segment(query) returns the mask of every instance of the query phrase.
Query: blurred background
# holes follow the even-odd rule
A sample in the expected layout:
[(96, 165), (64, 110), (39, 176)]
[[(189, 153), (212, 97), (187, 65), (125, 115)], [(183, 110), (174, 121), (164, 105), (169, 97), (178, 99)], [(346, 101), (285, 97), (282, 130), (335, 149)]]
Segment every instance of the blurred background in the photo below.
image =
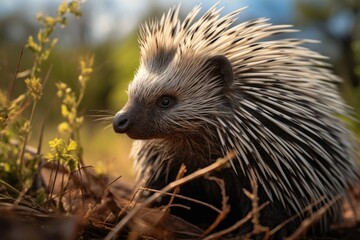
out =
[[(58, 109), (53, 106), (59, 106), (60, 101), (56, 96), (55, 82), (63, 81), (76, 88), (78, 71), (78, 62), (81, 55), (91, 53), (95, 55), (94, 70), (81, 108), (86, 118), (82, 133), (85, 163), (94, 166), (98, 172), (118, 176), (133, 177), (132, 162), (129, 157), (131, 142), (126, 136), (114, 135), (111, 126), (111, 121), (97, 123), (93, 115), (113, 115), (126, 103), (126, 89), (134, 74), (139, 62), (139, 51), (137, 41), (138, 26), (145, 20), (155, 16), (160, 17), (168, 8), (181, 3), (181, 16), (185, 16), (195, 5), (202, 3), (202, 14), (219, 0), (176, 0), (86, 0), (82, 6), (83, 16), (78, 19), (68, 18), (68, 26), (64, 29), (58, 28), (55, 34), (59, 39), (59, 43), (52, 52), (49, 60), (44, 67), (43, 75), (51, 68), (42, 100), (35, 116), (39, 126), (34, 127), (30, 143), (37, 145), (42, 122), (46, 119), (46, 125), (43, 144), (46, 148), (48, 140), (56, 137), (56, 125), (62, 121)], [(360, 99), (360, 0), (223, 0), (218, 4), (224, 7), (223, 15), (241, 7), (250, 6), (240, 16), (238, 22), (260, 17), (268, 17), (273, 24), (291, 24), (301, 31), (290, 36), (295, 37), (320, 40), (322, 43), (307, 45), (308, 47), (330, 57), (329, 61), (334, 65), (334, 71), (345, 80), (339, 87), (347, 103), (354, 108), (354, 120), (350, 122), (355, 135), (360, 136)], [(35, 18), (37, 11), (53, 15), (62, 0), (1, 0), (0, 5), (0, 88), (6, 89), (15, 72), (21, 49), (26, 43), (28, 36), (36, 34), (39, 26)], [(23, 77), (33, 60), (33, 55), (25, 49), (20, 66), (20, 72), (16, 81), (16, 92), (21, 92), (25, 86)]]

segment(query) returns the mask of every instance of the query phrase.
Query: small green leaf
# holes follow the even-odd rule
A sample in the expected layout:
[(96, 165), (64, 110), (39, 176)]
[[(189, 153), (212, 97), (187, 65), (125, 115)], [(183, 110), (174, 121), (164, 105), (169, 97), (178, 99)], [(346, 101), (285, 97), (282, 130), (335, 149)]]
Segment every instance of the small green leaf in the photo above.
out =
[(53, 17), (49, 16), (48, 15), (45, 19), (47, 25), (49, 25), (49, 27), (53, 27), (56, 23), (56, 21)]
[(26, 46), (27, 48), (35, 53), (37, 53), (41, 51), (41, 47), (36, 43), (35, 44), (34, 40), (32, 36), (29, 36), (28, 39)]
[(63, 122), (59, 124), (58, 127), (58, 132), (61, 133), (66, 133), (70, 132), (71, 129), (68, 123), (67, 122)]
[(65, 104), (62, 104), (61, 107), (61, 112), (62, 116), (66, 118), (67, 117), (70, 115), (70, 112)]
[(25, 82), (30, 93), (34, 100), (37, 101), (41, 98), (42, 94), (42, 91), (43, 87), (41, 83), (40, 82), (40, 78), (32, 77), (27, 79), (26, 78)]
[(80, 4), (76, 1), (72, 1), (74, 2), (70, 2), (68, 5), (68, 6), (70, 13), (71, 13), (77, 17), (81, 16), (82, 14), (80, 10)]
[(81, 125), (84, 121), (84, 117), (77, 117), (75, 120), (75, 122), (79, 125)]
[(35, 200), (37, 204), (41, 204), (44, 203), (47, 196), (47, 194), (45, 190), (43, 189), (45, 188), (41, 188), (37, 190), (36, 195), (36, 200)]
[(50, 47), (51, 49), (54, 48), (55, 45), (57, 44), (58, 40), (59, 39), (55, 38), (51, 41)]
[(77, 144), (74, 140), (70, 139), (70, 141), (67, 147), (67, 151), (72, 151), (77, 149)]
[(66, 27), (67, 21), (65, 17), (64, 16), (61, 20), (60, 25), (61, 23), (61, 28), (62, 28)]
[(59, 5), (58, 10), (58, 15), (62, 16), (63, 15), (67, 12), (68, 8), (67, 10), (67, 5), (66, 1), (64, 1)]
[(53, 149), (54, 149), (60, 145), (62, 144), (63, 140), (58, 138), (53, 139), (55, 140), (50, 140), (49, 143), (49, 147)]
[(8, 163), (4, 162), (0, 162), (0, 171), (1, 169), (5, 172), (11, 172), (11, 165)]
[(49, 160), (49, 161), (53, 160), (55, 156), (53, 155), (55, 154), (49, 153), (48, 153), (44, 155), (45, 159)]
[(72, 158), (68, 160), (67, 164), (70, 170), (70, 172), (73, 172), (77, 170), (77, 165), (78, 161), (74, 158)]

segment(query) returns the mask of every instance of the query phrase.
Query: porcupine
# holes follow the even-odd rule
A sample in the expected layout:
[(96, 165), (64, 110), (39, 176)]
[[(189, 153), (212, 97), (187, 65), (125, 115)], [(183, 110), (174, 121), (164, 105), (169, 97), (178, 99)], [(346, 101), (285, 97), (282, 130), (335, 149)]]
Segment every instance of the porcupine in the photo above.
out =
[[(231, 163), (232, 168), (225, 168), (210, 174), (224, 181), (231, 211), (217, 228), (221, 229), (230, 226), (243, 217), (251, 210), (251, 201), (244, 195), (243, 188), (251, 190), (250, 177), (254, 175), (259, 186), (258, 196), (261, 202), (271, 201), (260, 213), (260, 224), (272, 228), (298, 213), (298, 218), (285, 226), (277, 236), (288, 235), (296, 228), (304, 217), (303, 210), (312, 204), (317, 209), (335, 200), (358, 180), (358, 167), (355, 161), (355, 148), (346, 124), (337, 116), (349, 116), (348, 108), (338, 93), (337, 85), (342, 81), (329, 70), (329, 64), (324, 62), (325, 57), (303, 46), (308, 40), (288, 38), (277, 40), (271, 38), (274, 34), (295, 32), (290, 25), (271, 25), (266, 17), (235, 24), (238, 14), (244, 9), (239, 9), (225, 16), (220, 16), (221, 9), (215, 5), (196, 21), (194, 20), (200, 10), (200, 6), (195, 7), (181, 23), (179, 19), (179, 7), (174, 7), (162, 16), (161, 20), (153, 20), (141, 27), (139, 38), (141, 57), (140, 66), (128, 89), (128, 102), (113, 118), (113, 128), (116, 133), (126, 133), (130, 138), (135, 139), (133, 149), (139, 181), (149, 188), (160, 189), (175, 179), (181, 164), (185, 164), (188, 174), (211, 164), (231, 150), (237, 154)], [(182, 186), (178, 194), (205, 202), (221, 208), (222, 197), (220, 188), (215, 182), (202, 177)], [(190, 206), (190, 210), (172, 207), (171, 213), (199, 226), (205, 228), (213, 222), (217, 214), (205, 206), (178, 198), (174, 202)], [(330, 207), (324, 221), (325, 226), (340, 213), (340, 201)], [(251, 231), (252, 226), (248, 224), (237, 231), (239, 235)], [(167, 204), (168, 198), (164, 196), (158, 205)]]

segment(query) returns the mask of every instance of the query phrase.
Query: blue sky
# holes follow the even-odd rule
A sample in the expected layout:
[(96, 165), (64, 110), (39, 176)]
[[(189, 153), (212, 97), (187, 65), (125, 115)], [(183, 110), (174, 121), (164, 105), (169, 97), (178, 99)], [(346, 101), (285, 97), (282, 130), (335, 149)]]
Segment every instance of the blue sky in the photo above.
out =
[[(149, 9), (153, 6), (159, 6), (165, 10), (172, 6), (177, 5), (181, 2), (181, 12), (184, 14), (190, 11), (195, 5), (202, 4), (204, 11), (216, 3), (219, 2), (219, 6), (224, 6), (223, 15), (240, 7), (249, 6), (249, 8), (241, 14), (241, 19), (247, 19), (259, 17), (270, 17), (274, 23), (293, 23), (292, 17), (294, 14), (294, 0), (224, 0), (220, 1), (216, 0), (185, 0), (181, 1), (177, 0), (88, 0), (84, 2), (83, 11), (90, 16), (89, 21), (91, 22), (90, 35), (93, 41), (97, 42), (106, 39), (110, 36), (120, 38), (137, 28), (141, 21), (147, 14)], [(0, 18), (5, 17), (15, 12), (19, 12), (31, 21), (35, 21), (34, 17), (37, 12), (41, 11), (45, 12), (54, 11), (62, 0), (1, 0), (0, 7)]]
[[(156, 7), (161, 12), (181, 3), (181, 14), (184, 15), (190, 11), (196, 5), (201, 4), (203, 13), (217, 2), (219, 6), (224, 7), (222, 14), (226, 14), (241, 7), (248, 6), (248, 8), (239, 15), (240, 20), (247, 20), (262, 17), (271, 18), (270, 22), (277, 24), (294, 24), (296, 29), (302, 30), (301, 32), (293, 34), (292, 37), (307, 38), (321, 40), (324, 44), (316, 44), (311, 46), (311, 48), (329, 56), (336, 56), (337, 50), (325, 38), (318, 26), (314, 22), (305, 27), (295, 23), (296, 19), (296, 4), (297, 0), (195, 0), (89, 0), (83, 0), (84, 3), (82, 9), (85, 16), (82, 20), (86, 19), (87, 23), (86, 36), (87, 43), (97, 44), (109, 39), (118, 40), (124, 38), (131, 32), (136, 31), (141, 22), (149, 15), (149, 11)], [(36, 23), (35, 18), (37, 12), (41, 11), (53, 15), (57, 7), (63, 0), (0, 0), (0, 19), (15, 13), (19, 13), (26, 18), (28, 22)], [(346, 34), (350, 30), (352, 20), (350, 11), (339, 11), (328, 21), (327, 25), (329, 30), (336, 35)], [(23, 26), (13, 24), (6, 29), (11, 36), (11, 39), (21, 39), (27, 36), (22, 33)], [(71, 33), (66, 35), (68, 44), (74, 41)], [(313, 0), (321, 5), (329, 0)], [(75, 27), (73, 31), (79, 31)], [(77, 21), (70, 21), (73, 23)]]

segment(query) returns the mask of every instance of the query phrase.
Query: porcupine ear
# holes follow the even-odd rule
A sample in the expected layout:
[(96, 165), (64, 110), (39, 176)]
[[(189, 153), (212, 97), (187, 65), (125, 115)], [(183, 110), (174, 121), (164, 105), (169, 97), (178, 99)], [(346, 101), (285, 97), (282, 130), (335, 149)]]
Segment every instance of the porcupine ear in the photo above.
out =
[(213, 68), (212, 73), (215, 76), (219, 76), (222, 80), (224, 84), (224, 88), (227, 89), (232, 85), (233, 79), (233, 71), (232, 66), (229, 60), (225, 56), (221, 55), (217, 55), (215, 56), (210, 58), (209, 61), (209, 67)]

